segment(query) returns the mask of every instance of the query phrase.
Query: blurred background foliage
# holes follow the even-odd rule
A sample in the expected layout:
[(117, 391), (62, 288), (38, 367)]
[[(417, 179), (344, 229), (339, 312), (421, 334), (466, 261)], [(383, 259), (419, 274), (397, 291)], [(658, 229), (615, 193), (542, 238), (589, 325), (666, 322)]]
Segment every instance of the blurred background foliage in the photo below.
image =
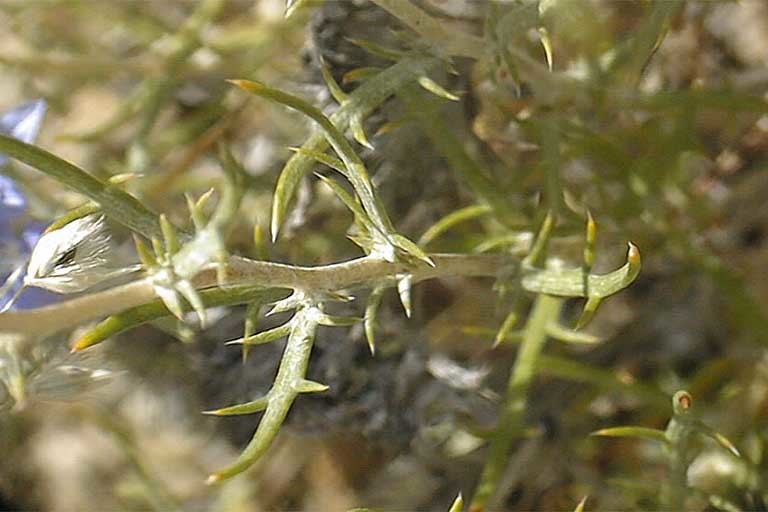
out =
[[(580, 266), (587, 208), (599, 225), (596, 270), (605, 271), (622, 264), (628, 239), (641, 248), (644, 269), (634, 285), (604, 303), (586, 331), (601, 342), (584, 345), (551, 343), (539, 361), (525, 413), (527, 428), (513, 446), (493, 505), (500, 510), (571, 510), (588, 494), (587, 510), (659, 509), (659, 488), (668, 476), (663, 446), (640, 440), (590, 438), (592, 432), (619, 424), (665, 429), (673, 393), (687, 388), (703, 422), (730, 438), (742, 454), (737, 458), (708, 441), (696, 445), (687, 472), (690, 510), (763, 510), (768, 489), (764, 484), (768, 435), (768, 173), (768, 4), (757, 0), (736, 2), (569, 0), (506, 2), (423, 0), (416, 3), (443, 27), (441, 34), (416, 33), (386, 10), (366, 0), (290, 2), (293, 14), (286, 18), (284, 0), (133, 1), (0, 1), (0, 109), (44, 97), (50, 108), (37, 143), (104, 179), (119, 173), (141, 173), (125, 188), (156, 212), (164, 212), (178, 225), (188, 225), (184, 193), (199, 194), (222, 183), (212, 148), (226, 140), (248, 173), (244, 203), (227, 245), (236, 254), (297, 264), (327, 264), (360, 255), (346, 236), (352, 219), (330, 190), (313, 177), (302, 180), (276, 243), (269, 243), (271, 201), (279, 171), (312, 128), (300, 115), (263, 101), (251, 100), (225, 80), (254, 79), (294, 93), (331, 114), (336, 106), (321, 73), (322, 62), (347, 93), (396, 61), (415, 56), (433, 59), (428, 82), (406, 84), (366, 119), (363, 128), (374, 149), (356, 145), (398, 230), (432, 252), (500, 251), (523, 254), (548, 209), (559, 219), (549, 257)], [(53, 340), (42, 351), (40, 375), (49, 376), (48, 389), (71, 391), (75, 366), (85, 382), (110, 373), (109, 383), (56, 401), (45, 398), (0, 416), (0, 502), (5, 509), (86, 510), (340, 510), (368, 506), (383, 510), (446, 510), (459, 490), (471, 496), (488, 454), (483, 440), (495, 426), (517, 344), (493, 340), (512, 307), (525, 319), (531, 298), (486, 280), (452, 278), (415, 285), (412, 318), (406, 320), (394, 293), (383, 296), (376, 357), (370, 357), (362, 327), (319, 331), (308, 377), (331, 386), (327, 393), (298, 399), (275, 446), (251, 472), (213, 488), (202, 485), (207, 473), (233, 458), (252, 434), (252, 418), (204, 418), (199, 411), (254, 398), (268, 389), (281, 353), (280, 343), (258, 347), (243, 366), (239, 352), (221, 342), (240, 336), (245, 308), (219, 308), (206, 331), (165, 319), (121, 335), (84, 356), (66, 356), (65, 340)], [(46, 222), (82, 202), (81, 197), (31, 169), (17, 164), (6, 171), (29, 198), (29, 219)], [(437, 235), (429, 226), (464, 207), (463, 219)], [(462, 48), (447, 34), (475, 34), (480, 48)], [(569, 301), (561, 321), (572, 326), (584, 304)], [(360, 315), (360, 305), (352, 303), (339, 312)]]

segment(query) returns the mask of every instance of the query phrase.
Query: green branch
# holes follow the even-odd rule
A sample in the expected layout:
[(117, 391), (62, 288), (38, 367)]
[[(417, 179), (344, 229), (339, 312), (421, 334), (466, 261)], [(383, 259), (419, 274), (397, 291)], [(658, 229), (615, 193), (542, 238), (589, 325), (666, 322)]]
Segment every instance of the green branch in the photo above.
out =
[(524, 416), (528, 399), (528, 392), (547, 338), (547, 327), (558, 320), (564, 299), (546, 295), (538, 295), (523, 332), (523, 337), (514, 366), (511, 373), (497, 428), (493, 436), (484, 468), (470, 508), (474, 512), (489, 510), (498, 505), (495, 498), (499, 491), (498, 486), (506, 466), (513, 443), (524, 427)]
[[(305, 267), (260, 261), (233, 256), (226, 263), (226, 273), (222, 284), (226, 286), (243, 285), (323, 291), (333, 291), (390, 279), (394, 281), (397, 275), (410, 274), (414, 282), (434, 278), (453, 276), (495, 277), (507, 263), (507, 258), (500, 255), (431, 254), (435, 266), (420, 265), (416, 267), (403, 263), (392, 263), (376, 258), (364, 257), (341, 263), (317, 267)], [(40, 308), (20, 311), (10, 311), (0, 314), (0, 334), (24, 340), (31, 341), (73, 328), (85, 322), (106, 317), (155, 300), (156, 296), (152, 278), (143, 278), (130, 283)], [(219, 285), (217, 273), (219, 263), (211, 263), (191, 281), (197, 290), (202, 290)]]
[[(407, 57), (369, 79), (350, 94), (348, 99), (329, 119), (337, 130), (343, 133), (349, 128), (353, 119), (366, 117), (392, 95), (398, 91), (406, 84), (426, 74), (440, 63), (437, 59), (428, 57)], [(289, 204), (301, 179), (316, 166), (316, 161), (305, 152), (324, 152), (329, 146), (324, 129), (316, 129), (301, 147), (304, 152), (298, 152), (291, 157), (282, 170), (276, 186), (272, 208), (271, 231), (273, 240), (276, 240), (287, 213)]]
[(295, 399), (301, 392), (321, 391), (323, 387), (305, 380), (308, 363), (314, 341), (316, 329), (319, 324), (316, 317), (318, 309), (313, 304), (298, 310), (291, 322), (293, 327), (289, 336), (275, 380), (266, 400), (267, 404), (264, 414), (252, 439), (236, 461), (232, 465), (209, 476), (207, 483), (212, 484), (241, 473), (250, 467), (269, 447), (277, 434)]
[(39, 147), (22, 142), (14, 138), (0, 134), (0, 152), (20, 161), (48, 175), (89, 198), (100, 206), (105, 215), (128, 228), (149, 238), (161, 238), (162, 234), (158, 223), (157, 216), (140, 203), (137, 199), (115, 186), (101, 181), (75, 165), (60, 158)]

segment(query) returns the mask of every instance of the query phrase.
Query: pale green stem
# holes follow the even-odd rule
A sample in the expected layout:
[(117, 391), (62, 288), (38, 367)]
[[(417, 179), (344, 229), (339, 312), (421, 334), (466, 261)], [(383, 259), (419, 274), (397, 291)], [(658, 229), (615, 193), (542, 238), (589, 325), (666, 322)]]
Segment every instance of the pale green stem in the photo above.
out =
[[(436, 266), (420, 265), (415, 267), (402, 263), (392, 263), (377, 258), (365, 257), (341, 263), (317, 267), (303, 267), (231, 257), (227, 263), (224, 285), (260, 285), (266, 288), (287, 288), (318, 291), (332, 291), (388, 279), (403, 274), (411, 274), (414, 282), (437, 277), (460, 276), (495, 277), (508, 260), (500, 255), (477, 255), (437, 254), (431, 256)], [(85, 322), (114, 314), (157, 299), (151, 278), (143, 278), (130, 283), (37, 309), (20, 311), (12, 311), (0, 314), (0, 336), (32, 340), (73, 328)], [(212, 263), (192, 280), (198, 289), (216, 286), (218, 264)]]
[(557, 121), (555, 117), (551, 115), (545, 115), (535, 124), (538, 137), (541, 142), (541, 165), (543, 168), (546, 179), (546, 201), (550, 212), (557, 218), (561, 210), (563, 199), (563, 190), (560, 178), (560, 170), (562, 167), (560, 160), (560, 136)]
[(214, 483), (242, 472), (249, 468), (270, 446), (299, 392), (299, 386), (305, 377), (318, 323), (312, 319), (313, 306), (297, 310), (292, 322), (293, 328), (287, 342), (277, 375), (268, 396), (268, 405), (252, 439), (234, 464), (210, 476), (207, 483)]
[(509, 381), (497, 429), (494, 434), (489, 448), (490, 452), (482, 472), (481, 477), (470, 507), (470, 512), (483, 512), (499, 505), (493, 500), (499, 491), (498, 486), (507, 464), (514, 441), (520, 434), (524, 427), (525, 412), (528, 399), (528, 394), (538, 361), (546, 342), (548, 325), (558, 320), (564, 299), (542, 294), (537, 296), (523, 332), (523, 337)]
[[(685, 498), (688, 491), (687, 478), (687, 471), (693, 457), (691, 446), (695, 432), (695, 425), (688, 408), (690, 404), (690, 396), (686, 392), (678, 391), (673, 398), (673, 407), (674, 413), (665, 431), (665, 435), (669, 443), (667, 448), (668, 456), (668, 477), (663, 481), (661, 491), (661, 509), (667, 511), (679, 511), (684, 510)], [(682, 406), (685, 400), (689, 400), (686, 405)]]

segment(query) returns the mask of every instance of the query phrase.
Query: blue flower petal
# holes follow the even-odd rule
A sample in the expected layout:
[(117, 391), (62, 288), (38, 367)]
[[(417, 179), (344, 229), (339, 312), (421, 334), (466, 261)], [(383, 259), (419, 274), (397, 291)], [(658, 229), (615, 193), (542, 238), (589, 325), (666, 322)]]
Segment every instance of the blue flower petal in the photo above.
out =
[[(12, 136), (17, 139), (27, 143), (31, 143), (36, 139), (41, 127), (43, 119), (47, 110), (47, 101), (40, 99), (23, 104), (8, 111), (0, 115), (0, 133)], [(4, 165), (7, 161), (7, 156), (0, 154), (0, 166)]]
[(4, 223), (7, 219), (14, 218), (20, 215), (26, 210), (27, 204), (26, 199), (21, 191), (11, 179), (6, 176), (0, 175), (0, 223)]
[[(0, 237), (0, 278), (1, 285), (17, 266), (25, 264), (28, 257), (46, 227), (44, 223), (32, 222), (26, 225), (20, 237)], [(30, 288), (25, 290), (15, 303), (11, 306), (10, 310), (34, 308), (48, 305), (60, 299), (57, 294), (38, 288)], [(21, 286), (21, 278), (15, 284), (4, 296), (0, 296), (0, 309), (8, 301)]]
[[(6, 176), (0, 175), (0, 285), (17, 268), (24, 266), (31, 251), (45, 227), (43, 223), (29, 222), (22, 224), (17, 220), (25, 214), (27, 207), (27, 200), (23, 193), (13, 180)], [(28, 143), (33, 143), (38, 134), (47, 109), (47, 103), (41, 99), (21, 105), (0, 115), (0, 132)], [(40, 289), (26, 289), (11, 309), (23, 309), (45, 305), (57, 300), (59, 296)], [(21, 285), (20, 278), (8, 293), (0, 298), (0, 307), (4, 305)], [(0, 168), (9, 160), (5, 155), (0, 154)], [(24, 225), (20, 234), (19, 228)]]
[(47, 104), (45, 100), (41, 99), (23, 104), (8, 111), (0, 116), (0, 131), (24, 142), (29, 143), (33, 142), (39, 133), (42, 122), (47, 110)]

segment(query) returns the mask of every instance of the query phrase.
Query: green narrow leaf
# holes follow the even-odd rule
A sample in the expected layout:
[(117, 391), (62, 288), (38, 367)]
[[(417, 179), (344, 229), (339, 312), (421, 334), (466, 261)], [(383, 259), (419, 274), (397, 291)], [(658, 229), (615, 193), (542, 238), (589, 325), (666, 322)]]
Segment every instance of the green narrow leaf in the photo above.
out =
[(137, 253), (142, 264), (145, 269), (149, 269), (157, 266), (158, 264), (155, 254), (138, 235), (134, 233), (133, 238)]
[(602, 341), (599, 337), (579, 331), (570, 329), (561, 325), (558, 323), (548, 325), (547, 330), (547, 334), (553, 338), (566, 343), (577, 344), (585, 344), (590, 345), (599, 343)]
[(507, 340), (512, 330), (517, 323), (519, 317), (516, 311), (514, 309), (507, 314), (500, 328), (496, 334), (493, 345), (494, 348), (501, 344), (503, 341)]
[(75, 220), (86, 216), (92, 214), (100, 212), (102, 210), (96, 203), (90, 202), (68, 211), (54, 221), (45, 228), (44, 233), (51, 232), (61, 228), (66, 225)]
[[(391, 222), (381, 208), (373, 193), (373, 188), (365, 166), (341, 132), (328, 117), (319, 110), (302, 99), (279, 90), (268, 87), (262, 83), (246, 80), (230, 80), (230, 82), (246, 91), (276, 102), (301, 112), (316, 122), (323, 130), (329, 142), (344, 163), (345, 177), (349, 180), (367, 212), (378, 229), (383, 233), (391, 231)], [(353, 114), (348, 121), (351, 122), (355, 116)]]
[(183, 321), (185, 307), (182, 300), (179, 292), (173, 287), (155, 284), (153, 288), (155, 293), (162, 301), (166, 307), (177, 320)]
[(575, 329), (578, 330), (583, 328), (591, 321), (595, 314), (598, 308), (602, 301), (602, 299), (598, 297), (590, 297), (586, 301), (581, 314), (576, 323)]
[(294, 389), (299, 393), (312, 393), (323, 392), (329, 389), (329, 386), (321, 383), (305, 379), (302, 379), (295, 384)]
[(592, 436), (613, 437), (622, 437), (646, 439), (660, 442), (666, 446), (669, 442), (664, 431), (644, 427), (626, 426), (602, 429), (591, 433)]
[(320, 62), (320, 69), (324, 80), (332, 96), (339, 104), (343, 104), (348, 101), (349, 97), (341, 88), (332, 75), (325, 62)]
[(342, 78), (342, 83), (346, 84), (354, 82), (368, 79), (382, 72), (382, 68), (376, 67), (359, 67), (351, 70), (345, 73)]
[(525, 265), (536, 266), (540, 265), (543, 261), (548, 243), (555, 225), (555, 218), (552, 212), (548, 211), (538, 232), (529, 255), (525, 258), (524, 263)]
[(78, 167), (36, 146), (28, 144), (6, 135), (0, 134), (0, 153), (20, 161), (46, 174), (87, 197), (97, 204), (107, 217), (148, 238), (162, 236), (156, 215), (150, 211), (135, 198), (118, 188), (102, 182)]
[(252, 414), (260, 412), (266, 409), (269, 403), (269, 396), (267, 395), (256, 400), (219, 409), (207, 411), (203, 411), (202, 414), (219, 416), (240, 415)]
[(196, 231), (200, 231), (204, 229), (207, 223), (207, 220), (205, 214), (205, 207), (214, 193), (214, 189), (210, 189), (200, 196), (196, 202), (189, 194), (185, 194), (187, 205), (193, 225)]
[(375, 136), (381, 136), (390, 133), (399, 128), (405, 125), (409, 121), (405, 117), (401, 117), (384, 123), (379, 127), (375, 133)]
[(486, 205), (471, 205), (452, 212), (441, 219), (426, 230), (419, 240), (419, 245), (426, 245), (430, 243), (438, 237), (450, 229), (459, 224), (488, 214), (492, 209)]
[(344, 173), (344, 163), (339, 159), (326, 153), (303, 148), (289, 147), (288, 149), (292, 151), (309, 157), (341, 173)]
[(727, 437), (701, 422), (697, 421), (695, 424), (697, 429), (704, 435), (712, 439), (729, 452), (736, 457), (742, 457), (739, 451), (735, 446)]
[(262, 332), (238, 339), (226, 342), (225, 345), (241, 344), (245, 346), (250, 346), (264, 344), (284, 337), (290, 334), (292, 326), (290, 322), (282, 325)]
[(209, 222), (212, 228), (223, 234), (228, 233), (235, 219), (246, 188), (247, 173), (238, 160), (236, 160), (227, 146), (220, 142), (217, 147), (218, 149), (218, 161), (226, 177), (220, 200)]
[(370, 143), (364, 130), (362, 116), (353, 116), (350, 121), (350, 128), (354, 139), (360, 144), (370, 150), (374, 150), (374, 146)]
[(522, 285), (525, 289), (531, 292), (566, 297), (584, 297), (600, 299), (610, 296), (625, 288), (635, 280), (641, 269), (641, 263), (640, 254), (636, 246), (630, 243), (627, 258), (627, 263), (619, 269), (604, 275), (586, 274), (583, 269), (567, 269), (563, 270), (551, 269), (536, 269), (529, 268), (523, 270)]
[[(319, 109), (302, 99), (298, 97), (267, 86), (259, 82), (247, 80), (229, 80), (229, 82), (246, 91), (298, 111), (316, 122), (325, 132), (329, 141), (342, 159), (350, 172), (354, 172), (346, 160), (355, 161), (359, 159), (351, 148), (341, 132), (328, 117), (323, 114)], [(369, 182), (367, 175), (360, 178)], [(365, 186), (370, 187), (369, 183)]]
[(315, 175), (335, 193), (346, 207), (351, 210), (354, 215), (356, 222), (360, 223), (365, 229), (370, 230), (374, 229), (372, 222), (357, 200), (350, 194), (339, 184), (334, 180), (328, 177), (318, 174)]
[(9, 393), (17, 406), (24, 406), (27, 396), (27, 377), (26, 379), (27, 372), (24, 371), (24, 363), (15, 345), (11, 344), (4, 352), (4, 374), (3, 383)]
[(195, 207), (203, 216), (205, 209), (209, 203), (212, 197), (215, 192), (215, 188), (210, 188), (201, 195), (195, 203)]
[(659, 409), (667, 409), (670, 397), (657, 388), (643, 383), (630, 381), (622, 378), (613, 371), (568, 359), (545, 355), (541, 355), (536, 366), (536, 373), (573, 381), (591, 384), (602, 390), (612, 392), (617, 390), (635, 396), (651, 403)]
[[(77, 352), (101, 342), (108, 338), (153, 320), (168, 316), (171, 314), (162, 300), (158, 299), (109, 317), (95, 326), (75, 341), (72, 351)], [(278, 289), (266, 289), (261, 286), (234, 286), (226, 289), (214, 288), (206, 289), (199, 292), (202, 299), (208, 307), (240, 304), (253, 300), (269, 301), (276, 300), (285, 295), (285, 291)]]
[(520, 42), (530, 30), (539, 25), (539, 12), (540, 3), (526, 3), (505, 4), (505, 12), (496, 23), (495, 28), (491, 33), (497, 39), (501, 58), (506, 66), (515, 87), (515, 93), (519, 97), (521, 93), (520, 85), (521, 80), (519, 67), (509, 49), (512, 46), (520, 46)]
[(181, 279), (176, 282), (175, 285), (176, 290), (185, 298), (192, 307), (198, 317), (200, 326), (201, 328), (205, 328), (207, 324), (206, 306), (197, 291), (188, 279)]
[(367, 343), (372, 356), (375, 355), (375, 329), (378, 310), (386, 287), (382, 285), (377, 285), (371, 292), (368, 299), (365, 312), (364, 321), (364, 325)]
[(460, 99), (458, 96), (448, 91), (434, 81), (428, 77), (422, 76), (417, 81), (422, 88), (431, 93), (439, 97), (450, 100), (455, 101), (459, 101)]
[(209, 476), (206, 483), (211, 485), (243, 472), (254, 464), (270, 447), (286, 417), (298, 393), (295, 385), (304, 380), (318, 324), (313, 320), (316, 316), (316, 307), (305, 307), (298, 310), (294, 317), (293, 328), (287, 341), (274, 383), (269, 393), (270, 401), (251, 440), (235, 462), (223, 469)]
[(585, 505), (588, 498), (588, 496), (584, 496), (577, 505), (574, 510), (574, 512), (584, 512), (585, 509)]
[(168, 258), (164, 247), (161, 241), (157, 238), (153, 237), (151, 240), (152, 248), (157, 258), (158, 262), (164, 265), (168, 264)]
[(562, 154), (561, 134), (559, 128), (560, 117), (556, 117), (552, 114), (537, 116), (530, 122), (535, 129), (540, 146), (541, 160), (541, 167), (544, 172), (546, 187), (544, 197), (549, 210), (556, 220), (562, 210), (564, 194), (564, 189), (561, 177), (563, 164), (562, 159)]
[(492, 251), (500, 248), (507, 247), (509, 252), (513, 255), (520, 256), (530, 253), (532, 246), (532, 234), (529, 232), (514, 232), (496, 236), (492, 236), (487, 238), (482, 242), (473, 248), (473, 252), (482, 253)]
[(399, 297), (407, 318), (411, 318), (412, 311), (411, 302), (411, 293), (412, 275), (406, 275), (398, 280), (398, 284), (397, 285)]
[(586, 270), (590, 271), (596, 259), (596, 240), (597, 226), (591, 213), (588, 209), (587, 213), (586, 234), (585, 238), (586, 242), (583, 254), (584, 262)]
[(396, 233), (391, 237), (395, 245), (410, 255), (432, 267), (435, 267), (435, 264), (431, 258), (416, 244), (404, 236)]
[(255, 223), (253, 229), (253, 239), (254, 251), (256, 259), (263, 261), (267, 261), (270, 259), (268, 245), (265, 237), (264, 230), (260, 223)]
[(348, 41), (372, 54), (387, 60), (397, 61), (401, 59), (405, 56), (405, 53), (397, 50), (390, 49), (376, 43), (367, 40), (351, 38), (344, 38)]
[(655, 52), (669, 28), (671, 21), (685, 5), (685, 1), (675, 0), (669, 1), (656, 1), (651, 4), (650, 15), (644, 18), (639, 26), (633, 32), (632, 37), (616, 51), (616, 55), (608, 75), (619, 81), (620, 85), (627, 86), (637, 83), (648, 62)]
[(319, 324), (326, 326), (349, 326), (354, 325), (364, 320), (363, 318), (355, 317), (336, 316), (328, 315), (323, 315), (320, 319)]
[(173, 255), (177, 253), (180, 247), (178, 237), (174, 227), (167, 218), (166, 214), (160, 214), (159, 220), (164, 239), (166, 252), (170, 255)]
[[(335, 112), (331, 117), (331, 121), (342, 131), (346, 131), (353, 116), (366, 116), (407, 83), (428, 72), (440, 63), (436, 58), (415, 58), (407, 57), (379, 73), (364, 83), (349, 95), (349, 101)], [(311, 170), (313, 159), (297, 153), (285, 165), (279, 176), (272, 202), (271, 230), (272, 240), (276, 240), (281, 226), (286, 218), (289, 204), (295, 193), (296, 188), (304, 175)], [(328, 142), (323, 131), (315, 131), (301, 147), (308, 150), (323, 152), (328, 146)]]
[[(243, 339), (247, 339), (255, 334), (261, 310), (264, 303), (258, 300), (253, 301), (248, 303), (244, 323)], [(244, 364), (250, 351), (251, 345), (243, 342), (242, 347), (242, 358)]]
[(463, 496), (460, 492), (455, 499), (450, 507), (448, 512), (462, 512), (464, 504)]
[(551, 73), (553, 70), (553, 55), (551, 38), (550, 38), (548, 30), (543, 25), (538, 28), (541, 43), (544, 50), (548, 68)]

